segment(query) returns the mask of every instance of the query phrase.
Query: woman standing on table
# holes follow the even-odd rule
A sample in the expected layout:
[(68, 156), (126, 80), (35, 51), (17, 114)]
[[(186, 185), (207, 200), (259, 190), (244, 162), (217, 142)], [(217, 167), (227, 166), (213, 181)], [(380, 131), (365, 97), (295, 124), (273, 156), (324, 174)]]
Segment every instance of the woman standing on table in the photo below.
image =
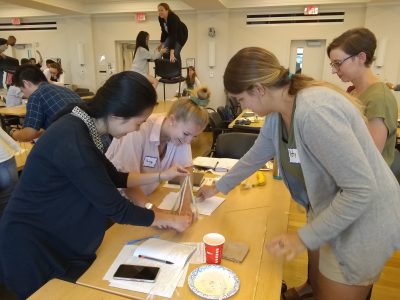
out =
[(394, 176), (374, 144), (360, 112), (354, 104), (356, 100), (333, 86), (302, 75), (294, 75), (281, 65), (275, 56), (266, 50), (252, 47), (240, 50), (229, 62), (224, 75), (224, 85), (229, 97), (235, 97), (243, 108), (249, 108), (261, 116), (269, 115), (254, 145), (232, 169), (214, 185), (201, 188), (199, 194), (203, 199), (220, 192), (227, 193), (243, 180), (264, 165), (266, 161), (276, 156), (283, 179), (295, 200), (306, 208), (309, 222), (296, 233), (288, 233), (277, 237), (268, 244), (268, 250), (273, 254), (290, 260), (307, 249), (313, 253), (310, 277), (315, 299), (342, 299), (365, 300), (372, 283), (376, 281), (386, 261), (395, 249), (400, 247), (400, 188)]
[(181, 65), (181, 60), (180, 53), (188, 38), (188, 30), (186, 26), (174, 12), (172, 11), (167, 3), (160, 3), (158, 6), (159, 18), (158, 18), (161, 28), (162, 33), (161, 34), (160, 44), (159, 48), (167, 48), (169, 55), (169, 60), (172, 62), (178, 61)]
[[(184, 231), (190, 224), (190, 217), (173, 215), (136, 206), (120, 195), (117, 187), (125, 188), (146, 182), (150, 178), (143, 178), (139, 181), (128, 173), (118, 172), (104, 154), (103, 136), (108, 135), (119, 138), (130, 132), (138, 129), (151, 113), (156, 102), (156, 92), (146, 77), (134, 72), (123, 72), (112, 76), (97, 92), (92, 101), (73, 106), (64, 112), (69, 112), (53, 123), (36, 144), (30, 153), (24, 171), (0, 222), (0, 282), (17, 294), (19, 298), (25, 299), (53, 277), (75, 282), (96, 258), (96, 251), (101, 243), (110, 217), (117, 223), (144, 226), (154, 226)], [(187, 170), (177, 170), (176, 175), (187, 176)]]

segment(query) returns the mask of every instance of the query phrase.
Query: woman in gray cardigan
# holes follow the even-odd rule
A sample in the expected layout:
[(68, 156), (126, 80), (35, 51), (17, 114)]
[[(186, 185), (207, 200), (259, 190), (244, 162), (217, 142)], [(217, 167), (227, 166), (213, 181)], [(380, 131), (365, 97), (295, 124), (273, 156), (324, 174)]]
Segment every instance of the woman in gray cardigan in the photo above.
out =
[(271, 254), (291, 260), (305, 250), (309, 251), (311, 270), (310, 277), (315, 299), (342, 299), (365, 300), (372, 285), (377, 279), (386, 261), (395, 249), (400, 248), (400, 187), (372, 140), (360, 111), (359, 102), (331, 84), (319, 82), (303, 75), (293, 75), (279, 63), (276, 57), (265, 49), (252, 47), (240, 50), (229, 62), (224, 75), (224, 85), (229, 97), (235, 97), (244, 108), (250, 108), (259, 115), (268, 117), (254, 145), (231, 170), (214, 185), (203, 187), (198, 194), (204, 199), (219, 192), (226, 193), (275, 156), (284, 181), (294, 199), (307, 209), (308, 223), (297, 232), (282, 234), (269, 243), (268, 248)]

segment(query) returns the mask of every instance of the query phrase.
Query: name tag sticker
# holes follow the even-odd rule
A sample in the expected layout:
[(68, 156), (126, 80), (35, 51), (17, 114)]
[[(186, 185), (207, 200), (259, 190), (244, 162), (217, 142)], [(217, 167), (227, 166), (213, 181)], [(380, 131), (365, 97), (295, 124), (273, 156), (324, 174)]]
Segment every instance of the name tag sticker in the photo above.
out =
[(296, 149), (288, 149), (288, 152), (290, 163), (300, 163), (299, 155), (298, 154), (298, 150)]
[(156, 157), (146, 156), (144, 158), (143, 165), (144, 167), (148, 167), (153, 168), (156, 166), (157, 159)]

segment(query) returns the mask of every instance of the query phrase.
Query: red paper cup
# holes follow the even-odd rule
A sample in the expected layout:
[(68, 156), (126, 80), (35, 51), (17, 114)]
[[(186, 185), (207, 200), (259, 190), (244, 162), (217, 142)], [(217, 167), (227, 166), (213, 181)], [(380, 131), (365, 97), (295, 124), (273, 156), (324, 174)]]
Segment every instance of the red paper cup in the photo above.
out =
[(203, 237), (203, 241), (205, 245), (206, 257), (206, 263), (209, 264), (220, 264), (221, 262), (223, 247), (225, 240), (224, 236), (220, 234), (216, 233), (208, 233)]

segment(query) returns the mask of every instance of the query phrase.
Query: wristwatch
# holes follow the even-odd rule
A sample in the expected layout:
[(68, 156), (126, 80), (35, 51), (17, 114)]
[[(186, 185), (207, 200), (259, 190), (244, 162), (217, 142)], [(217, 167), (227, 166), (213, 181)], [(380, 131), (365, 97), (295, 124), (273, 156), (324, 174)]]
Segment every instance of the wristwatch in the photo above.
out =
[(149, 202), (145, 203), (144, 207), (147, 209), (151, 210), (153, 206), (153, 204), (154, 203)]

